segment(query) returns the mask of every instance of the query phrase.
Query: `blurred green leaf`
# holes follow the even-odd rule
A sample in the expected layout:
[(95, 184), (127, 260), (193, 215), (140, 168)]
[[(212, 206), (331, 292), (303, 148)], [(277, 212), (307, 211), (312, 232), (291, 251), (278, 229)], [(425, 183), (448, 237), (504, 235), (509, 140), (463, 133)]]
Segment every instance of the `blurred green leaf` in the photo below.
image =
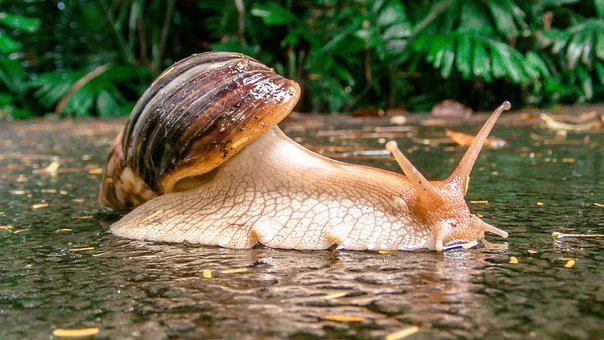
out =
[(19, 60), (6, 58), (0, 58), (0, 82), (9, 89), (13, 91), (18, 94), (23, 94), (24, 88), (24, 70), (20, 64)]
[(63, 71), (49, 72), (38, 76), (29, 82), (28, 86), (35, 89), (34, 95), (45, 108), (50, 108), (56, 104), (63, 96), (67, 91), (73, 82), (74, 83), (84, 72), (71, 71), (67, 70)]
[[(510, 39), (518, 34), (518, 30), (514, 20), (513, 13), (509, 11), (509, 1), (493, 0), (488, 2), (488, 6), (492, 14), (495, 23), (497, 28), (501, 33), (505, 34), (506, 38)], [(506, 2), (505, 6), (502, 2)]]
[(595, 0), (593, 1), (596, 11), (597, 17), (602, 19), (603, 17), (604, 19), (604, 2), (600, 0)]
[(563, 30), (553, 29), (549, 31), (542, 32), (541, 39), (541, 43), (545, 46), (551, 46), (552, 52), (556, 54), (561, 52), (565, 47), (566, 51), (566, 62), (571, 70), (577, 67), (579, 59), (584, 65), (589, 65), (593, 62), (594, 58), (604, 59), (604, 19), (597, 19), (591, 18)]
[(595, 34), (597, 34), (597, 41), (595, 45), (595, 51), (596, 55), (600, 60), (604, 60), (604, 31), (599, 31)]
[(596, 62), (594, 66), (595, 69), (599, 79), (600, 79), (600, 85), (603, 85), (604, 83), (604, 64), (599, 62)]
[[(490, 59), (486, 48), (482, 41), (475, 39), (473, 47), (473, 58), (472, 63), (474, 76), (481, 77), (488, 81), (492, 81), (492, 72), (490, 63)], [(506, 69), (506, 75), (510, 71)]]
[(28, 17), (12, 13), (0, 12), (0, 24), (10, 28), (29, 33), (34, 33), (38, 31), (40, 27), (41, 23), (40, 19)]
[(121, 112), (120, 113), (120, 108), (117, 102), (109, 92), (104, 90), (99, 93), (96, 104), (96, 108), (98, 112), (100, 117), (112, 117), (119, 116)]
[(461, 6), (458, 31), (488, 33), (492, 31), (492, 27), (490, 24), (490, 18), (486, 10), (481, 3), (472, 1), (464, 1), (460, 2)]
[(0, 92), (0, 107), (3, 106), (5, 106), (14, 102), (15, 101), (15, 97), (10, 93), (4, 92)]
[(379, 12), (376, 24), (382, 27), (385, 27), (398, 24), (403, 24), (408, 22), (405, 9), (402, 3), (396, 1), (392, 1), (386, 3), (384, 7)]
[(260, 48), (259, 46), (246, 45), (234, 38), (230, 40), (222, 43), (211, 44), (212, 50), (221, 51), (226, 51), (237, 52), (245, 54), (250, 56), (255, 57), (259, 54)]
[(472, 41), (471, 36), (467, 35), (463, 35), (458, 39), (457, 50), (457, 54), (455, 59), (456, 63), (457, 69), (462, 75), (462, 77), (468, 79), (472, 72), (472, 62), (473, 58), (472, 53)]
[(291, 12), (279, 4), (272, 2), (263, 4), (255, 5), (251, 11), (252, 16), (260, 17), (266, 25), (271, 26), (290, 24), (296, 21), (296, 16)]
[(5, 33), (1, 31), (0, 32), (0, 53), (7, 54), (20, 50), (22, 48), (22, 44), (19, 42), (15, 40)]
[(455, 45), (456, 41), (453, 39), (447, 39), (441, 49), (442, 53), (440, 58), (441, 64), (441, 73), (442, 77), (446, 79), (450, 76), (452, 69), (452, 65), (454, 64), (455, 54)]
[(588, 71), (583, 67), (578, 67), (577, 70), (577, 76), (582, 89), (582, 91), (586, 99), (591, 99), (593, 96), (593, 82), (591, 77)]
[(530, 68), (538, 72), (535, 76), (535, 78), (539, 76), (548, 77), (552, 77), (545, 62), (539, 55), (539, 54), (533, 51), (529, 51), (526, 55), (526, 61)]
[(71, 96), (63, 112), (69, 115), (73, 115), (77, 117), (87, 117), (91, 115), (91, 110), (94, 104), (95, 98), (95, 93), (93, 92), (89, 83), (76, 91)]

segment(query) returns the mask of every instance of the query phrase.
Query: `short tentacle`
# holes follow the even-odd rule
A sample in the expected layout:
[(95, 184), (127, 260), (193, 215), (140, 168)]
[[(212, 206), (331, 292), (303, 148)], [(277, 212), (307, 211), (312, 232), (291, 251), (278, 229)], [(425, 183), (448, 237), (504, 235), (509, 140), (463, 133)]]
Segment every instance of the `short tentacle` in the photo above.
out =
[(423, 190), (418, 190), (418, 192), (425, 191), (429, 193), (435, 193), (436, 191), (434, 187), (430, 183), (413, 165), (398, 147), (396, 141), (389, 141), (386, 145), (386, 149), (391, 152), (405, 175), (410, 181), (410, 182), (414, 187)]
[(508, 233), (505, 231), (487, 223), (481, 220), (480, 219), (480, 224), (482, 229), (486, 232), (489, 232), (495, 234), (504, 238), (506, 238), (508, 237)]

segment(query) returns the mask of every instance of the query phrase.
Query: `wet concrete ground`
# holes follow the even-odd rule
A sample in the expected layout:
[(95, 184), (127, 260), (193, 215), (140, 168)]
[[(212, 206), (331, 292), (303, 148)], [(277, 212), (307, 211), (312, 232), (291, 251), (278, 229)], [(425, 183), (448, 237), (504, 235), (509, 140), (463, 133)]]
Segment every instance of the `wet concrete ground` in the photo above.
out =
[[(484, 150), (473, 173), (467, 198), (472, 211), (484, 216), (484, 220), (510, 232), (510, 239), (489, 238), (503, 246), (448, 253), (422, 252), (286, 251), (258, 247), (252, 251), (132, 241), (111, 236), (107, 227), (120, 216), (99, 206), (96, 199), (101, 169), (112, 138), (121, 130), (124, 119), (114, 120), (0, 122), (0, 338), (50, 338), (56, 329), (93, 328), (101, 338), (225, 337), (229, 338), (286, 337), (380, 338), (406, 330), (412, 338), (598, 338), (603, 334), (604, 236), (552, 238), (552, 233), (604, 235), (602, 128), (563, 133), (551, 130), (535, 112), (507, 114), (492, 133), (510, 143), (504, 149)], [(313, 150), (338, 159), (399, 171), (391, 157), (381, 151), (386, 141), (395, 138), (427, 178), (444, 178), (451, 172), (465, 150), (446, 138), (444, 128), (473, 134), (485, 116), (476, 116), (460, 125), (455, 119), (428, 119), (413, 115), (403, 126), (400, 119), (297, 116), (281, 125), (285, 132)], [(597, 107), (579, 107), (579, 111), (601, 110)]]

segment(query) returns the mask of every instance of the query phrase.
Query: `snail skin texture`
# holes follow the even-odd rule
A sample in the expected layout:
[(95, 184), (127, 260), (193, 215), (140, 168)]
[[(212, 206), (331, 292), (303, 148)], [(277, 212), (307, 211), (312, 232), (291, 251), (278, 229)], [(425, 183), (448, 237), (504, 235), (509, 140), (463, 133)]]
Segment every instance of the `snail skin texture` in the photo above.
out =
[(442, 181), (427, 181), (401, 152), (394, 141), (387, 144), (405, 175), (374, 168), (336, 161), (309, 151), (286, 136), (276, 125), (294, 108), (300, 94), (298, 83), (282, 77), (252, 58), (238, 53), (210, 52), (191, 56), (177, 63), (162, 73), (138, 101), (125, 128), (116, 138), (109, 155), (100, 190), (100, 202), (117, 211), (131, 211), (110, 227), (115, 235), (134, 239), (171, 242), (185, 242), (234, 248), (250, 248), (259, 243), (269, 247), (289, 249), (325, 249), (333, 246), (355, 250), (412, 250), (426, 248), (441, 251), (447, 247), (483, 239), (486, 231), (506, 237), (506, 232), (484, 222), (470, 212), (464, 200), (471, 170), (489, 133), (502, 111), (510, 108), (509, 102), (502, 103), (488, 119), (450, 177)]

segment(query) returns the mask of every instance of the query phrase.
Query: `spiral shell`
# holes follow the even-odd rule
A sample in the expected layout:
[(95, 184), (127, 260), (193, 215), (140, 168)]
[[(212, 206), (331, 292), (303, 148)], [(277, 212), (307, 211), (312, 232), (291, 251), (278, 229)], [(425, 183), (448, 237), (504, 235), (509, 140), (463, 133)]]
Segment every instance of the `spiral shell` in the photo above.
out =
[(142, 95), (131, 113), (128, 123), (115, 140), (107, 161), (99, 197), (103, 204), (117, 210), (128, 211), (156, 196), (175, 191), (183, 190), (182, 180), (210, 176), (213, 170), (263, 133), (276, 125), (291, 112), (300, 95), (299, 85), (294, 81), (284, 78), (256, 60), (242, 54), (226, 52), (208, 52), (191, 56), (178, 62), (163, 72)]

